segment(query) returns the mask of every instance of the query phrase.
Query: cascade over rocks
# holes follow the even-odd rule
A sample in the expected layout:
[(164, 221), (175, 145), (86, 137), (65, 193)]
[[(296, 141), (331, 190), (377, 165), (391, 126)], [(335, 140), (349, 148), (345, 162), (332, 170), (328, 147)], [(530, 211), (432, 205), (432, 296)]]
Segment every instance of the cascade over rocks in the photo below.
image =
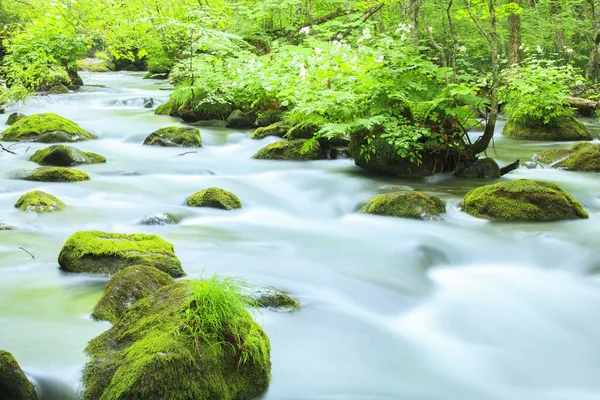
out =
[(5, 400), (37, 400), (38, 398), (34, 385), (30, 382), (14, 357), (6, 351), (0, 350), (0, 399)]
[(184, 127), (172, 126), (159, 129), (151, 133), (143, 142), (144, 145), (151, 145), (167, 147), (202, 147), (202, 137), (199, 129), (194, 127)]
[(60, 269), (69, 272), (103, 274), (113, 274), (129, 266), (136, 265), (152, 266), (174, 277), (180, 277), (185, 275), (181, 267), (181, 263), (174, 253), (173, 245), (156, 235), (140, 234), (127, 234), (109, 233), (98, 231), (81, 231), (70, 236), (63, 246), (58, 258)]
[(67, 167), (87, 164), (106, 163), (106, 157), (90, 152), (85, 152), (71, 146), (61, 145), (52, 145), (37, 151), (31, 156), (30, 161), (35, 162), (41, 165)]
[(42, 113), (25, 117), (17, 121), (3, 132), (0, 137), (3, 141), (29, 141), (46, 143), (69, 142), (81, 141), (95, 139), (96, 137), (79, 126), (75, 123), (67, 119), (52, 113)]
[(66, 206), (61, 200), (54, 196), (38, 190), (35, 190), (27, 193), (20, 197), (18, 201), (15, 203), (15, 207), (23, 211), (42, 213), (51, 213), (63, 210)]
[(296, 140), (288, 140), (271, 143), (258, 151), (252, 158), (262, 160), (278, 160), (301, 161), (315, 160), (322, 159), (321, 144), (317, 141), (313, 141), (304, 153), (302, 150), (308, 139), (298, 139)]
[(584, 219), (590, 217), (579, 202), (556, 184), (525, 179), (521, 179), (516, 181), (504, 182), (483, 186), (469, 191), (465, 197), (462, 207), (465, 212), (475, 217), (503, 221), (551, 221), (573, 219)]
[(564, 141), (578, 141), (591, 140), (592, 136), (583, 123), (582, 123), (572, 116), (564, 116), (554, 120), (547, 124), (537, 123), (523, 123), (510, 118), (507, 120), (502, 132), (504, 136), (518, 139), (535, 140)]
[(441, 220), (441, 214), (446, 212), (445, 204), (441, 199), (436, 196), (424, 192), (414, 191), (395, 191), (382, 194), (375, 197), (368, 201), (360, 210), (362, 213), (413, 219), (428, 220)]
[(212, 187), (195, 193), (188, 198), (186, 202), (186, 206), (197, 207), (207, 207), (228, 210), (238, 209), (242, 207), (242, 203), (238, 197), (232, 193), (222, 189), (214, 187)]
[(535, 160), (544, 164), (549, 164), (555, 168), (563, 168), (573, 171), (600, 172), (600, 144), (586, 143), (577, 143), (567, 148), (560, 148), (544, 150), (536, 154), (534, 158)]

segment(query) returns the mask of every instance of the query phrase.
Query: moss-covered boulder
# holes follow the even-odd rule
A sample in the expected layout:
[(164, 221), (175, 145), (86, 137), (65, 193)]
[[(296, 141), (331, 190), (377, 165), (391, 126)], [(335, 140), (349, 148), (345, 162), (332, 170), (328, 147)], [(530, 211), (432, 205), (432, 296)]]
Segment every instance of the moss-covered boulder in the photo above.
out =
[(398, 191), (381, 194), (368, 201), (360, 210), (362, 213), (396, 217), (426, 220), (441, 220), (440, 214), (445, 213), (446, 209), (443, 201), (437, 197), (423, 192), (413, 191)]
[(136, 302), (109, 330), (90, 341), (86, 349), (91, 358), (85, 367), (83, 374), (84, 390), (82, 400), (112, 399), (177, 400), (208, 400), (217, 399), (244, 400), (254, 398), (266, 390), (270, 380), (270, 345), (268, 337), (260, 326), (254, 322), (241, 295), (227, 282), (213, 281), (182, 281), (165, 286)]
[(178, 104), (171, 100), (170, 100), (156, 108), (155, 114), (160, 115), (165, 115), (182, 118), (186, 122), (195, 122), (203, 120), (225, 120), (231, 113), (233, 109), (230, 104), (217, 102), (213, 103), (207, 102), (200, 104), (195, 104), (193, 107), (188, 104)]
[(240, 110), (234, 110), (228, 117), (226, 120), (226, 127), (234, 129), (248, 129), (254, 127), (254, 119), (248, 114), (244, 113)]
[(48, 94), (65, 94), (69, 93), (69, 89), (65, 86), (61, 84), (57, 84), (59, 85), (55, 85), (49, 88), (47, 91)]
[(498, 183), (484, 186), (471, 190), (465, 197), (462, 207), (465, 212), (476, 217), (494, 220), (507, 221), (549, 221), (588, 218), (588, 214), (577, 200), (563, 190), (556, 184), (524, 179), (515, 181)]
[(248, 292), (245, 296), (249, 298), (253, 302), (256, 307), (262, 308), (266, 308), (273, 311), (284, 312), (290, 312), (299, 310), (303, 307), (298, 301), (282, 291), (272, 288), (261, 288)]
[(81, 69), (86, 71), (95, 72), (111, 72), (111, 67), (115, 67), (111, 63), (109, 58), (105, 56), (106, 57), (100, 58), (87, 58), (80, 60), (76, 61), (77, 66)]
[(286, 134), (286, 138), (290, 140), (301, 139), (309, 139), (313, 137), (321, 128), (315, 125), (310, 124), (308, 125), (297, 125), (290, 128)]
[(180, 222), (181, 218), (177, 216), (170, 213), (159, 213), (155, 214), (152, 214), (145, 217), (140, 221), (140, 225), (174, 225)]
[(273, 109), (271, 110), (266, 110), (258, 112), (255, 124), (258, 127), (266, 127), (273, 124), (281, 121), (284, 115), (284, 111), (277, 109)]
[(90, 176), (86, 172), (69, 168), (59, 167), (40, 167), (33, 171), (25, 172), (18, 176), (18, 178), (25, 180), (45, 182), (76, 182), (90, 180)]
[(242, 203), (238, 197), (232, 193), (222, 189), (214, 187), (212, 187), (195, 193), (188, 198), (186, 202), (186, 206), (197, 207), (207, 207), (228, 210), (238, 209), (242, 207)]
[(167, 101), (156, 108), (154, 113), (157, 115), (177, 116), (177, 112), (178, 108), (172, 101)]
[(2, 133), (1, 139), (5, 141), (30, 141), (46, 143), (69, 142), (74, 142), (95, 139), (96, 137), (82, 128), (72, 121), (52, 113), (41, 113), (28, 116), (19, 120)]
[(6, 351), (0, 350), (0, 399), (5, 400), (37, 400), (38, 398), (34, 385), (30, 382), (14, 357)]
[(139, 300), (153, 293), (162, 287), (174, 283), (173, 278), (168, 274), (150, 266), (141, 266), (137, 265), (128, 267), (114, 274), (110, 279), (105, 289), (102, 297), (96, 305), (91, 316), (97, 320), (104, 320), (115, 323), (122, 317), (124, 313), (128, 310)]
[(7, 225), (1, 222), (0, 223), (0, 231), (11, 231), (16, 229), (15, 227)]
[(584, 143), (577, 143), (568, 148), (552, 149), (542, 151), (536, 154), (534, 159), (539, 162), (550, 165), (555, 168), (563, 168), (574, 171), (596, 172), (600, 172), (600, 144)]
[(592, 136), (583, 123), (582, 123), (572, 116), (564, 116), (551, 121), (547, 124), (537, 123), (524, 123), (510, 118), (507, 120), (502, 132), (504, 136), (518, 139), (537, 140), (560, 141), (574, 141), (591, 140)]
[(318, 141), (313, 141), (308, 144), (306, 149), (304, 148), (308, 141), (305, 139), (296, 139), (298, 140), (281, 141), (269, 144), (258, 151), (252, 158), (262, 160), (278, 160), (303, 161), (322, 159), (321, 147)]
[(21, 113), (13, 113), (11, 114), (10, 114), (6, 122), (4, 123), (9, 126), (10, 126), (17, 122), (18, 121), (26, 117), (26, 115)]
[(291, 126), (283, 122), (277, 122), (265, 127), (260, 127), (255, 130), (250, 137), (252, 139), (262, 139), (269, 136), (274, 136), (283, 137), (290, 130)]
[(144, 145), (151, 145), (167, 147), (202, 147), (202, 140), (200, 130), (194, 127), (184, 127), (172, 126), (159, 129), (151, 133), (143, 142)]
[(482, 179), (495, 179), (500, 178), (501, 172), (499, 167), (495, 160), (488, 158), (481, 158), (470, 164), (462, 168), (457, 171), (456, 175), (463, 178)]
[(42, 213), (49, 213), (61, 211), (66, 207), (62, 201), (56, 197), (47, 193), (37, 190), (26, 193), (20, 197), (18, 201), (15, 203), (15, 207), (23, 211)]
[(79, 165), (103, 163), (106, 163), (106, 158), (95, 153), (82, 151), (72, 146), (58, 145), (52, 145), (37, 151), (31, 156), (30, 161), (35, 162), (41, 165), (67, 167)]
[(70, 236), (63, 246), (58, 258), (60, 269), (70, 272), (105, 274), (113, 274), (129, 266), (136, 265), (145, 265), (154, 267), (174, 277), (180, 277), (185, 275), (181, 267), (181, 263), (174, 253), (173, 245), (156, 235), (138, 234), (127, 234), (109, 233), (97, 231), (81, 231)]

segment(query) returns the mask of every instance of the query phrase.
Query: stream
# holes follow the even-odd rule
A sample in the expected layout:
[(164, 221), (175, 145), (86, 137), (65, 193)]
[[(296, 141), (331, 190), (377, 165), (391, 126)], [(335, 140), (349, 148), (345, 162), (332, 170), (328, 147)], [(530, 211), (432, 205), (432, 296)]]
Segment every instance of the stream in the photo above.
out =
[[(204, 147), (195, 149), (142, 146), (143, 139), (157, 128), (182, 124), (179, 119), (154, 115), (143, 100), (153, 98), (155, 106), (169, 99), (168, 83), (141, 79), (143, 73), (84, 73), (85, 88), (70, 94), (34, 97), (0, 116), (2, 126), (11, 112), (33, 113), (52, 112), (73, 120), (100, 138), (75, 144), (78, 148), (107, 156), (108, 163), (77, 167), (89, 173), (92, 181), (76, 183), (44, 183), (10, 179), (20, 171), (38, 166), (27, 159), (44, 144), (18, 143), (11, 147), (18, 155), (0, 154), (0, 221), (18, 229), (0, 233), (0, 349), (11, 352), (37, 385), (43, 400), (77, 400), (87, 341), (109, 328), (109, 323), (93, 321), (89, 316), (108, 278), (62, 273), (56, 259), (65, 240), (75, 231), (88, 230), (127, 233), (154, 233), (173, 243), (188, 277), (239, 276), (257, 287), (272, 286), (290, 293), (305, 305), (300, 312), (283, 313), (261, 310), (254, 316), (270, 336), (272, 348), (272, 383), (262, 399), (277, 400), (323, 399), (500, 400), (597, 400), (600, 396), (600, 282), (595, 273), (600, 271), (600, 175), (522, 166), (501, 180), (528, 178), (557, 183), (577, 198), (591, 215), (588, 220), (547, 223), (491, 223), (460, 212), (460, 203), (467, 190), (490, 182), (455, 178), (449, 173), (414, 181), (369, 175), (349, 160), (293, 162), (251, 160), (253, 153), (279, 138), (250, 140), (249, 132), (201, 125)], [(358, 214), (357, 207), (392, 183), (439, 195), (448, 204), (444, 221), (426, 222)], [(502, 122), (488, 154), (504, 165), (518, 159), (527, 163), (538, 150), (569, 145), (565, 143), (519, 141), (501, 137)], [(215, 185), (238, 195), (245, 206), (235, 212), (183, 206), (190, 194)], [(19, 211), (13, 205), (22, 194), (37, 188), (59, 197), (68, 207), (60, 213), (41, 215)], [(168, 212), (184, 218), (178, 225), (148, 226), (138, 224), (146, 215)], [(598, 134), (600, 123), (586, 119), (591, 129)]]

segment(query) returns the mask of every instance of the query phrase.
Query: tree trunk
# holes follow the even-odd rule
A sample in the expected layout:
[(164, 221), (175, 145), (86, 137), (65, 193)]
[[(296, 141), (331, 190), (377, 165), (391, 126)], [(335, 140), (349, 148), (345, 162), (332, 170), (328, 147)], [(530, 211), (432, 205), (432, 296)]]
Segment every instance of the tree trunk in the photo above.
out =
[(411, 26), (412, 24), (411, 30), (413, 46), (418, 47), (419, 43), (419, 22), (420, 4), (421, 0), (411, 0), (410, 8), (411, 16)]
[[(509, 39), (508, 62), (509, 65), (518, 64), (521, 60), (521, 20), (520, 13), (513, 13), (515, 12), (509, 14), (508, 19)], [(522, 4), (522, 0), (513, 0), (512, 2), (517, 4), (520, 8)]]

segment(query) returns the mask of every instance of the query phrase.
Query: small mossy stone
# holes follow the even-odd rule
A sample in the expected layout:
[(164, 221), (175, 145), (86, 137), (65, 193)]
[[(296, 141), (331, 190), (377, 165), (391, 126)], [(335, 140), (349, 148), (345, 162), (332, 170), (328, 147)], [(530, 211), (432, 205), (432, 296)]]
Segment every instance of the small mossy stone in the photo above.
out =
[(48, 89), (47, 93), (50, 94), (65, 94), (69, 93), (69, 89), (65, 86), (60, 84), (59, 85), (55, 85)]
[(5, 400), (37, 400), (38, 398), (34, 385), (29, 380), (12, 354), (2, 350), (0, 350), (0, 399)]
[(149, 215), (143, 218), (140, 222), (141, 225), (174, 225), (180, 222), (181, 218), (169, 213), (159, 213), (155, 214)]
[(195, 193), (188, 198), (186, 202), (186, 206), (197, 207), (207, 207), (228, 210), (238, 209), (242, 207), (242, 203), (238, 197), (232, 193), (222, 189), (214, 187), (212, 187)]
[(444, 202), (436, 196), (431, 195), (427, 193), (415, 191), (397, 191), (382, 194), (375, 197), (368, 201), (361, 209), (362, 213), (413, 219), (428, 220), (441, 220), (440, 214), (446, 211)]
[(523, 179), (515, 181), (498, 183), (484, 186), (471, 190), (465, 197), (462, 207), (465, 212), (473, 216), (492, 220), (509, 221), (549, 221), (588, 218), (589, 216), (580, 203), (569, 194), (564, 191), (556, 184), (532, 180)]
[(9, 231), (16, 230), (16, 228), (12, 226), (6, 225), (0, 222), (0, 231)]
[(563, 141), (578, 141), (591, 140), (592, 136), (583, 123), (582, 123), (572, 116), (564, 116), (556, 119), (547, 124), (542, 124), (522, 123), (513, 119), (509, 118), (504, 126), (502, 134), (507, 137), (519, 139), (534, 140)]
[(114, 274), (110, 279), (105, 289), (102, 297), (98, 302), (93, 310), (92, 317), (97, 320), (104, 320), (115, 324), (129, 308), (139, 300), (149, 295), (157, 290), (161, 287), (174, 283), (173, 277), (153, 267), (136, 265), (128, 267)]
[(35, 162), (41, 165), (67, 167), (79, 165), (106, 163), (106, 158), (100, 155), (90, 152), (85, 152), (71, 146), (59, 145), (52, 145), (37, 151), (31, 156), (30, 161)]
[(156, 235), (138, 234), (127, 234), (109, 233), (97, 231), (81, 231), (72, 235), (65, 243), (59, 255), (58, 260), (61, 270), (80, 273), (113, 274), (129, 266), (136, 265), (146, 265), (154, 267), (174, 277), (180, 277), (185, 275), (181, 267), (181, 263), (174, 253), (173, 245)]
[(281, 141), (269, 144), (258, 151), (252, 158), (260, 160), (282, 160), (299, 161), (316, 160), (322, 158), (321, 147), (318, 141), (310, 142), (305, 152), (304, 147), (308, 140), (304, 139), (296, 139), (298, 140)]
[(159, 129), (150, 134), (143, 142), (144, 145), (151, 145), (167, 147), (202, 147), (202, 140), (200, 130), (194, 127), (183, 127), (173, 126)]
[(42, 113), (28, 116), (19, 120), (3, 132), (1, 139), (5, 141), (30, 141), (46, 143), (67, 142), (74, 142), (95, 139), (96, 137), (82, 128), (72, 121), (52, 113)]
[(14, 113), (10, 114), (5, 124), (9, 126), (13, 125), (13, 124), (22, 119), (26, 117), (26, 115), (21, 113)]
[(248, 114), (244, 113), (240, 110), (233, 110), (226, 120), (226, 127), (234, 129), (248, 129), (253, 127), (254, 121), (252, 117)]
[(15, 203), (15, 207), (23, 211), (29, 212), (46, 213), (51, 213), (63, 210), (67, 206), (59, 199), (52, 195), (39, 190), (35, 190), (27, 193), (20, 197), (18, 201)]
[(269, 136), (277, 136), (282, 137), (288, 132), (291, 127), (287, 124), (282, 122), (277, 122), (268, 126), (257, 128), (250, 137), (252, 139), (262, 139)]
[(33, 171), (24, 173), (19, 176), (20, 179), (32, 181), (49, 182), (76, 182), (90, 180), (90, 176), (86, 172), (69, 168), (61, 167), (40, 167)]
[[(160, 288), (155, 292), (135, 302), (111, 328), (89, 342), (86, 351), (91, 358), (83, 370), (83, 400), (114, 399), (162, 400), (217, 399), (243, 400), (255, 398), (267, 389), (271, 377), (270, 344), (267, 335), (244, 308), (224, 309), (221, 305), (232, 304), (231, 292), (206, 281), (197, 282), (184, 280)], [(217, 326), (220, 342), (210, 341), (207, 330), (193, 334), (193, 326)], [(205, 295), (200, 297), (196, 294), (199, 287), (204, 287)], [(207, 313), (194, 314), (200, 307)], [(202, 321), (203, 314), (207, 318), (214, 317), (209, 321)]]
[(302, 307), (298, 301), (287, 294), (279, 290), (271, 288), (262, 288), (251, 291), (246, 295), (258, 308), (266, 308), (273, 311), (284, 312), (290, 312), (300, 310)]
[(456, 175), (463, 178), (480, 179), (497, 179), (501, 177), (500, 169), (496, 161), (490, 158), (483, 158), (477, 160), (470, 165), (457, 171)]

